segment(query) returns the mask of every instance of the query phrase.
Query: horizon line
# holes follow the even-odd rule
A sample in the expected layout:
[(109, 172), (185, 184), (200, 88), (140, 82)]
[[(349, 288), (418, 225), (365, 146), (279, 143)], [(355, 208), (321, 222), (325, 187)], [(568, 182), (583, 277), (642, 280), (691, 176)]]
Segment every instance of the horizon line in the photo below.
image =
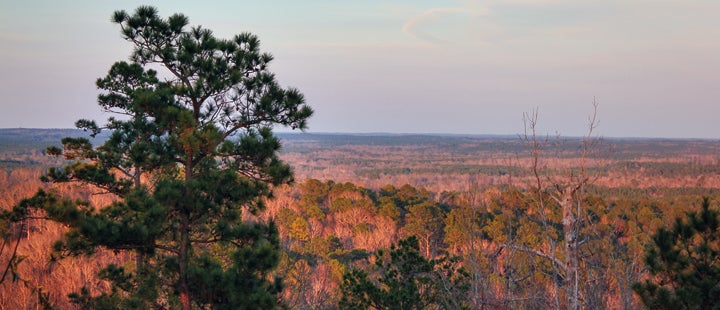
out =
[[(393, 132), (381, 131), (355, 132), (333, 131), (317, 131), (285, 130), (272, 130), (276, 133), (281, 134), (302, 134), (337, 135), (372, 136), (435, 136), (458, 137), (489, 137), (504, 138), (519, 137), (523, 134), (517, 133), (512, 134), (502, 133), (464, 133), (434, 132)], [(653, 137), (633, 136), (607, 136), (599, 135), (592, 138), (619, 140), (696, 140), (709, 141), (720, 140), (720, 138), (680, 137), (667, 137), (657, 136)], [(38, 127), (0, 127), (0, 130), (73, 130), (82, 131), (82, 129), (74, 128), (70, 128), (50, 127), (46, 128)], [(585, 138), (584, 136), (574, 135), (554, 135), (544, 134), (537, 137)]]

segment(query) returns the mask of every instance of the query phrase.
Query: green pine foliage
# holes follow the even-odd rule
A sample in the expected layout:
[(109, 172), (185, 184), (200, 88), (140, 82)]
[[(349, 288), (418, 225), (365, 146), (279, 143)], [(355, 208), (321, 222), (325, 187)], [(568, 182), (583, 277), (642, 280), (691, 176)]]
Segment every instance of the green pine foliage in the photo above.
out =
[(469, 288), (469, 274), (462, 268), (457, 268), (457, 258), (444, 258), (436, 260), (430, 260), (420, 255), (418, 239), (412, 236), (406, 239), (400, 240), (397, 247), (393, 244), (388, 254), (381, 250), (375, 254), (375, 267), (378, 273), (375, 277), (367, 271), (359, 269), (352, 269), (344, 274), (341, 289), (343, 295), (338, 305), (342, 309), (424, 309), (440, 307), (446, 309), (460, 309), (467, 305), (463, 301)]
[(652, 243), (646, 250), (646, 264), (652, 276), (651, 279), (633, 284), (633, 289), (640, 297), (645, 306), (652, 309), (720, 309), (720, 212), (709, 208), (709, 199), (705, 198), (703, 202), (701, 211), (688, 213), (686, 218), (677, 218), (671, 229), (660, 228), (652, 237)]
[(198, 26), (189, 28), (187, 16), (176, 14), (164, 19), (151, 7), (139, 7), (132, 15), (118, 10), (111, 19), (120, 26), (123, 38), (135, 47), (129, 62), (116, 62), (97, 84), (102, 93), (97, 97), (101, 109), (115, 116), (102, 125), (90, 120), (80, 120), (75, 124), (95, 136), (102, 131), (111, 132), (105, 143), (96, 147), (86, 138), (65, 138), (62, 148), (50, 147), (47, 152), (74, 161), (66, 167), (50, 169), (43, 180), (56, 183), (75, 182), (92, 186), (118, 198), (113, 204), (96, 209), (84, 201), (72, 201), (43, 190), (24, 203), (44, 210), (48, 217), (69, 226), (68, 234), (54, 245), (56, 258), (94, 254), (99, 248), (134, 253), (135, 261), (121, 266), (109, 265), (98, 275), (112, 284), (112, 290), (94, 297), (86, 289), (71, 295), (72, 301), (84, 308), (102, 308), (108, 305), (121, 308), (272, 308), (277, 307), (277, 294), (281, 289), (280, 279), (269, 276), (279, 262), (279, 241), (277, 229), (273, 223), (251, 223), (242, 220), (242, 211), (256, 213), (264, 208), (263, 199), (271, 196), (273, 187), (293, 181), (291, 168), (276, 157), (281, 144), (270, 129), (276, 125), (303, 130), (313, 111), (306, 105), (302, 94), (295, 89), (281, 87), (267, 68), (273, 56), (259, 51), (259, 40), (252, 34), (242, 33), (229, 40), (216, 38), (211, 31)]

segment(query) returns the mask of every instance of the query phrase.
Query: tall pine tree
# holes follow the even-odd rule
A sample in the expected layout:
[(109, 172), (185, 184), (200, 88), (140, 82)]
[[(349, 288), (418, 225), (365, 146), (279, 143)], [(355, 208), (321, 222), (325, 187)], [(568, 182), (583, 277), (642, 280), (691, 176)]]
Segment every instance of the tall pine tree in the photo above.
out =
[(54, 244), (58, 256), (93, 254), (99, 248), (134, 252), (135, 262), (122, 266), (111, 265), (101, 271), (100, 276), (112, 283), (112, 291), (94, 297), (85, 289), (71, 296), (75, 302), (90, 308), (108, 306), (126, 308), (229, 308), (275, 308), (280, 283), (268, 276), (278, 263), (279, 247), (277, 231), (272, 223), (251, 223), (242, 220), (241, 211), (255, 212), (263, 208), (263, 199), (272, 195), (272, 187), (292, 181), (291, 169), (276, 156), (281, 145), (270, 129), (276, 125), (302, 130), (312, 113), (299, 90), (281, 87), (267, 67), (273, 56), (260, 52), (258, 38), (251, 34), (242, 33), (229, 40), (216, 38), (211, 31), (198, 26), (189, 28), (187, 17), (178, 13), (164, 20), (153, 7), (140, 7), (131, 15), (123, 11), (114, 12), (112, 20), (120, 26), (123, 38), (135, 47), (129, 62), (115, 62), (106, 76), (97, 80), (97, 87), (103, 91), (97, 98), (102, 110), (116, 115), (101, 126), (90, 120), (79, 120), (76, 125), (96, 135), (105, 130), (110, 131), (108, 140), (97, 148), (84, 138), (65, 138), (62, 149), (50, 147), (49, 152), (75, 161), (64, 168), (51, 169), (44, 179), (50, 182), (77, 182), (94, 186), (116, 196), (117, 201), (96, 211), (83, 201), (70, 201), (42, 191), (24, 203), (45, 209), (50, 218), (65, 224), (70, 228), (64, 239)]

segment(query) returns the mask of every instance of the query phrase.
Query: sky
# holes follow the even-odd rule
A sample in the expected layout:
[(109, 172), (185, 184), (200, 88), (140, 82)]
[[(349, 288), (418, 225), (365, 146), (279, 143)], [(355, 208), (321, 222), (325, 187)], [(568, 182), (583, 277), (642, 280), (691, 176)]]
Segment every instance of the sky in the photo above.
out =
[(508, 134), (523, 132), (523, 115), (537, 110), (540, 134), (585, 135), (594, 100), (598, 101), (598, 134), (607, 137), (720, 138), (720, 17), (720, 0), (527, 0), (439, 1), (419, 0), (389, 1), (114, 1), (0, 0), (0, 128), (71, 128), (77, 118), (103, 120), (110, 116), (100, 112), (94, 80), (105, 75), (113, 62), (127, 59), (132, 47), (120, 37), (119, 28), (109, 20), (113, 11), (122, 9), (131, 12), (139, 5), (153, 5), (164, 17), (181, 12), (189, 17), (191, 25), (202, 25), (224, 39), (247, 30), (259, 36), (262, 50), (276, 56), (270, 67), (282, 85), (296, 87), (304, 93), (308, 104), (317, 112), (309, 121), (309, 132)]

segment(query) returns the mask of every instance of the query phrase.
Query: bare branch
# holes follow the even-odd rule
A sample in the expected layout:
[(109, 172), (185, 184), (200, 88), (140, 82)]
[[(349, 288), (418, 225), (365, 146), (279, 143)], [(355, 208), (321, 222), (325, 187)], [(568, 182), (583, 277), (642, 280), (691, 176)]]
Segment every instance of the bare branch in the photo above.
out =
[(529, 248), (523, 246), (519, 246), (510, 244), (501, 244), (499, 250), (506, 248), (520, 251), (537, 256), (548, 260), (552, 263), (556, 265), (565, 271), (567, 271), (567, 267), (564, 262), (563, 262), (557, 258), (537, 250)]

